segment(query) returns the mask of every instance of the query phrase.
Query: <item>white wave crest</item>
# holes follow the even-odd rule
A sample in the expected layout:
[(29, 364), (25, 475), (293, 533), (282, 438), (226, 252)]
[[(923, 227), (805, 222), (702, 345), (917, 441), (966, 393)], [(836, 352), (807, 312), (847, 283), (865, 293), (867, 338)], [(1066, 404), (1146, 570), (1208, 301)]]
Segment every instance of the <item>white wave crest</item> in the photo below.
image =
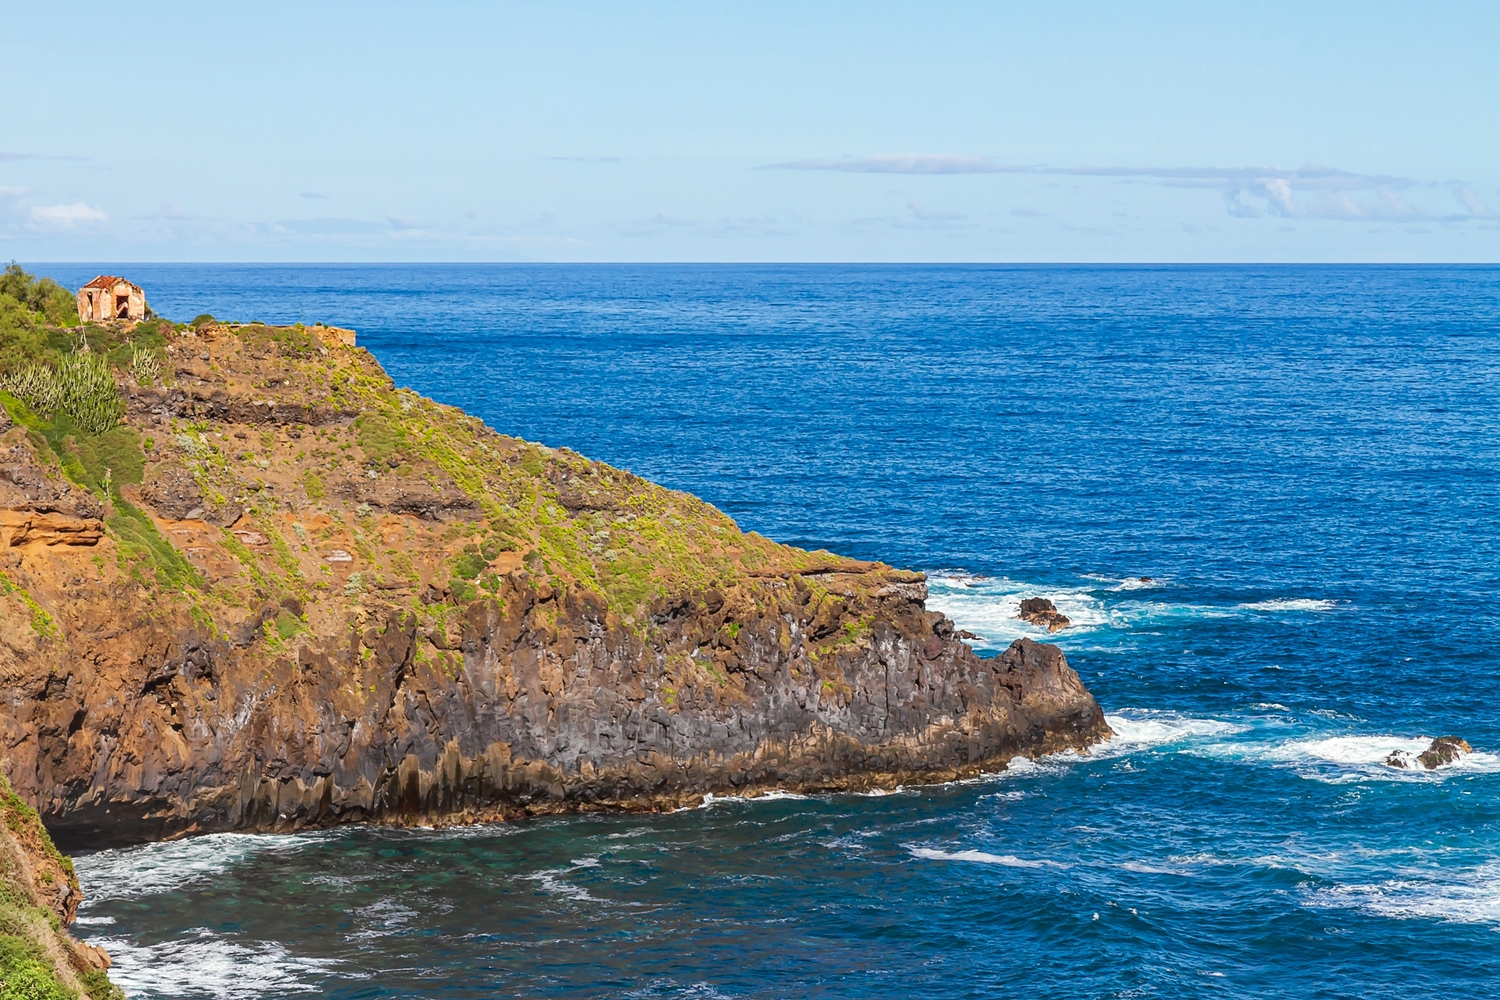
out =
[(221, 833), (174, 841), (101, 851), (75, 857), (75, 867), (89, 903), (127, 899), (179, 889), (224, 873), (253, 856), (270, 851), (294, 851), (324, 834), (249, 834)]
[[(975, 633), (983, 644), (999, 649), (1022, 637), (1057, 642), (1104, 629), (1123, 630), (1151, 629), (1171, 622), (1230, 618), (1250, 610), (1324, 610), (1324, 604), (1331, 608), (1335, 602), (1275, 601), (1243, 605), (1178, 604), (1123, 596), (1128, 593), (1168, 586), (1163, 579), (1085, 577), (1106, 585), (1062, 587), (1035, 584), (1003, 577), (983, 577), (945, 571), (930, 572), (928, 608), (945, 613), (959, 628)], [(1072, 624), (1060, 633), (1050, 633), (1017, 617), (1021, 599), (1045, 596)]]
[(1256, 602), (1242, 603), (1236, 606), (1242, 610), (1267, 611), (1321, 612), (1333, 610), (1339, 605), (1335, 600), (1289, 598), (1287, 599), (1273, 599)]
[(1398, 919), (1433, 919), (1462, 923), (1500, 925), (1500, 861), (1491, 861), (1475, 866), (1456, 870), (1406, 869), (1396, 872), (1396, 877), (1376, 882), (1347, 884), (1322, 888), (1310, 893), (1305, 905), (1312, 907), (1355, 908), (1371, 914)]
[(918, 847), (907, 845), (908, 852), (914, 857), (927, 860), (962, 861), (998, 865), (1009, 867), (1033, 869), (1046, 867), (1069, 868), (1069, 864), (1048, 860), (1038, 860), (1024, 859), (1011, 855), (999, 855), (976, 850), (964, 850), (951, 852), (937, 849)]
[(600, 861), (596, 858), (573, 859), (569, 867), (545, 870), (522, 875), (522, 879), (537, 882), (545, 893), (577, 901), (596, 902), (609, 902), (591, 894), (584, 888), (563, 881), (563, 877), (576, 871), (600, 867)]
[(336, 961), (295, 956), (279, 943), (264, 941), (244, 942), (221, 936), (205, 928), (197, 928), (159, 944), (144, 946), (125, 938), (90, 938), (91, 943), (104, 947), (113, 960), (109, 977), (129, 995), (149, 995), (222, 1000), (243, 1000), (294, 993), (315, 993), (322, 988), (313, 977), (336, 975), (342, 979), (355, 978), (347, 968), (336, 968)]
[(1114, 578), (1098, 577), (1094, 579), (1112, 580), (1115, 584), (1108, 589), (1116, 592), (1155, 589), (1164, 587), (1168, 585), (1168, 581), (1162, 578), (1144, 577), (1131, 577), (1114, 581)]
[(353, 941), (365, 941), (409, 932), (411, 922), (421, 915), (417, 911), (394, 900), (382, 899), (368, 906), (357, 908), (349, 915), (361, 928), (346, 935), (347, 939)]
[(1052, 601), (1059, 611), (1070, 619), (1071, 625), (1064, 635), (1097, 628), (1109, 624), (1110, 616), (1102, 601), (1084, 588), (1048, 588), (1002, 577), (990, 578), (939, 572), (929, 575), (928, 609), (943, 612), (961, 628), (978, 634), (983, 641), (995, 646), (1004, 646), (1021, 637), (1039, 638), (1051, 635), (1047, 630), (1018, 618), (1020, 601), (1032, 597), (1044, 597)]
[[(1417, 778), (1441, 778), (1461, 774), (1484, 774), (1500, 772), (1500, 755), (1479, 751), (1462, 755), (1454, 762), (1431, 769), (1423, 768), (1415, 758), (1430, 747), (1432, 739), (1427, 737), (1348, 735), (1315, 739), (1293, 740), (1267, 749), (1260, 754), (1266, 759), (1315, 769), (1318, 765), (1337, 765), (1344, 773), (1333, 776), (1334, 781), (1356, 780), (1364, 776), (1394, 780)], [(1384, 763), (1393, 754), (1397, 754), (1409, 763), (1406, 768), (1395, 768)], [(1327, 778), (1313, 770), (1309, 776)]]
[(811, 796), (779, 789), (764, 792), (739, 795), (720, 795), (710, 792), (704, 794), (702, 801), (699, 805), (686, 808), (695, 809), (703, 809), (730, 803), (738, 803), (792, 800), (806, 800)]
[(1246, 731), (1249, 726), (1208, 718), (1195, 718), (1168, 712), (1154, 712), (1143, 710), (1125, 710), (1131, 714), (1106, 714), (1105, 720), (1115, 734), (1105, 743), (1106, 747), (1122, 750), (1175, 743), (1203, 737), (1225, 736)]

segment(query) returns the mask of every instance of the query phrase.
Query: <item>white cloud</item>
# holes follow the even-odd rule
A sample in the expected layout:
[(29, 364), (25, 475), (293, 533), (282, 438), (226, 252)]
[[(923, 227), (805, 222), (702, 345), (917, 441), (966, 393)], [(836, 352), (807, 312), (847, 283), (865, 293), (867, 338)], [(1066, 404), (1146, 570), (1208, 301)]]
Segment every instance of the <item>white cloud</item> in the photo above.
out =
[(99, 225), (108, 221), (108, 217), (103, 210), (81, 201), (75, 203), (46, 206), (32, 206), (29, 211), (29, 220), (34, 228), (45, 230), (68, 230)]
[(817, 170), (863, 173), (931, 175), (936, 174), (961, 174), (1015, 172), (1026, 169), (1001, 166), (981, 157), (941, 154), (907, 154), (878, 154), (860, 157), (847, 156), (834, 159), (810, 159), (769, 165), (764, 169)]
[(957, 155), (904, 153), (801, 160), (766, 165), (765, 169), (883, 173), (918, 175), (977, 174), (1043, 175), (1138, 180), (1165, 186), (1219, 190), (1230, 216), (1380, 222), (1459, 222), (1496, 217), (1469, 187), (1460, 183), (1449, 184), (1464, 211), (1444, 212), (1411, 204), (1398, 193), (1420, 186), (1415, 179), (1391, 175), (1372, 175), (1310, 164), (1296, 169), (1273, 167), (1061, 167), (999, 163), (983, 157)]
[(1496, 218), (1496, 213), (1483, 203), (1476, 192), (1466, 185), (1458, 184), (1453, 186), (1453, 192), (1455, 197), (1474, 218), (1492, 219)]

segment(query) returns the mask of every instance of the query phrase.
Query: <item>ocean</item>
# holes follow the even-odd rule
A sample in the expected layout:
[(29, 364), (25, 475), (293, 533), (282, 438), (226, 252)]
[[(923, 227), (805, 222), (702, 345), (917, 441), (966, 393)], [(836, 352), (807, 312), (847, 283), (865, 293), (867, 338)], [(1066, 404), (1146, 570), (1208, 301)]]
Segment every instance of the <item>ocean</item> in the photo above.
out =
[[(288, 836), (221, 835), (78, 856), (86, 900), (76, 930), (115, 956), (113, 976), (133, 998), (828, 997), (1442, 998), (1500, 996), (1500, 267), (200, 265), (36, 265), (72, 287), (103, 271), (132, 277), (161, 315), (351, 326), (398, 382), (477, 414), (502, 432), (575, 450), (702, 497), (767, 537), (928, 571), (932, 600), (991, 652), (1036, 631), (1013, 617), (1019, 597), (1048, 595), (1076, 624), (1053, 637), (1099, 700), (1117, 736), (1091, 753), (1022, 761), (978, 781), (877, 794), (720, 800), (668, 815), (563, 818), (450, 830), (341, 829)], [(1380, 762), (1452, 732), (1477, 752), (1437, 771), (1397, 772)]]

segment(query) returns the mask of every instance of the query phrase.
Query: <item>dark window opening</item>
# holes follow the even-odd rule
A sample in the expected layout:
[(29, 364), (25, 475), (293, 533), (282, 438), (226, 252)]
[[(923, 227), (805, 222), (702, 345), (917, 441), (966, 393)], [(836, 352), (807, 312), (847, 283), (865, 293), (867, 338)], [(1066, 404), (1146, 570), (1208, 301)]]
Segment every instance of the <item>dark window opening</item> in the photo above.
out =
[(129, 314), (129, 295), (118, 295), (114, 297), (116, 301), (115, 313), (116, 319), (127, 319)]

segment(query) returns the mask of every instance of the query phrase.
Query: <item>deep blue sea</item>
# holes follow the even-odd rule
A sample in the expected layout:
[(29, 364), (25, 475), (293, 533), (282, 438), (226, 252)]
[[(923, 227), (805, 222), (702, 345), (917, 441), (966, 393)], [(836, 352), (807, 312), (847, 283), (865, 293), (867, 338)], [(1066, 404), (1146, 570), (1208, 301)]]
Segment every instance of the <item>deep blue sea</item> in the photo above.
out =
[[(1018, 597), (1046, 594), (1079, 625), (1054, 637), (1103, 705), (1118, 736), (1092, 754), (1021, 762), (985, 780), (878, 795), (719, 801), (671, 815), (563, 819), (446, 831), (341, 830), (286, 837), (225, 835), (83, 856), (80, 931), (116, 956), (115, 977), (135, 997), (1246, 998), (1500, 997), (1500, 267), (394, 266), (37, 266), (73, 287), (102, 270), (133, 277), (162, 315), (349, 325), (399, 382), (480, 415), (500, 431), (573, 449), (701, 496), (770, 538), (929, 571), (932, 602), (996, 651), (1029, 629), (1013, 617)], [(1434, 772), (1395, 772), (1380, 761), (1450, 732), (1469, 739), (1477, 753)]]

